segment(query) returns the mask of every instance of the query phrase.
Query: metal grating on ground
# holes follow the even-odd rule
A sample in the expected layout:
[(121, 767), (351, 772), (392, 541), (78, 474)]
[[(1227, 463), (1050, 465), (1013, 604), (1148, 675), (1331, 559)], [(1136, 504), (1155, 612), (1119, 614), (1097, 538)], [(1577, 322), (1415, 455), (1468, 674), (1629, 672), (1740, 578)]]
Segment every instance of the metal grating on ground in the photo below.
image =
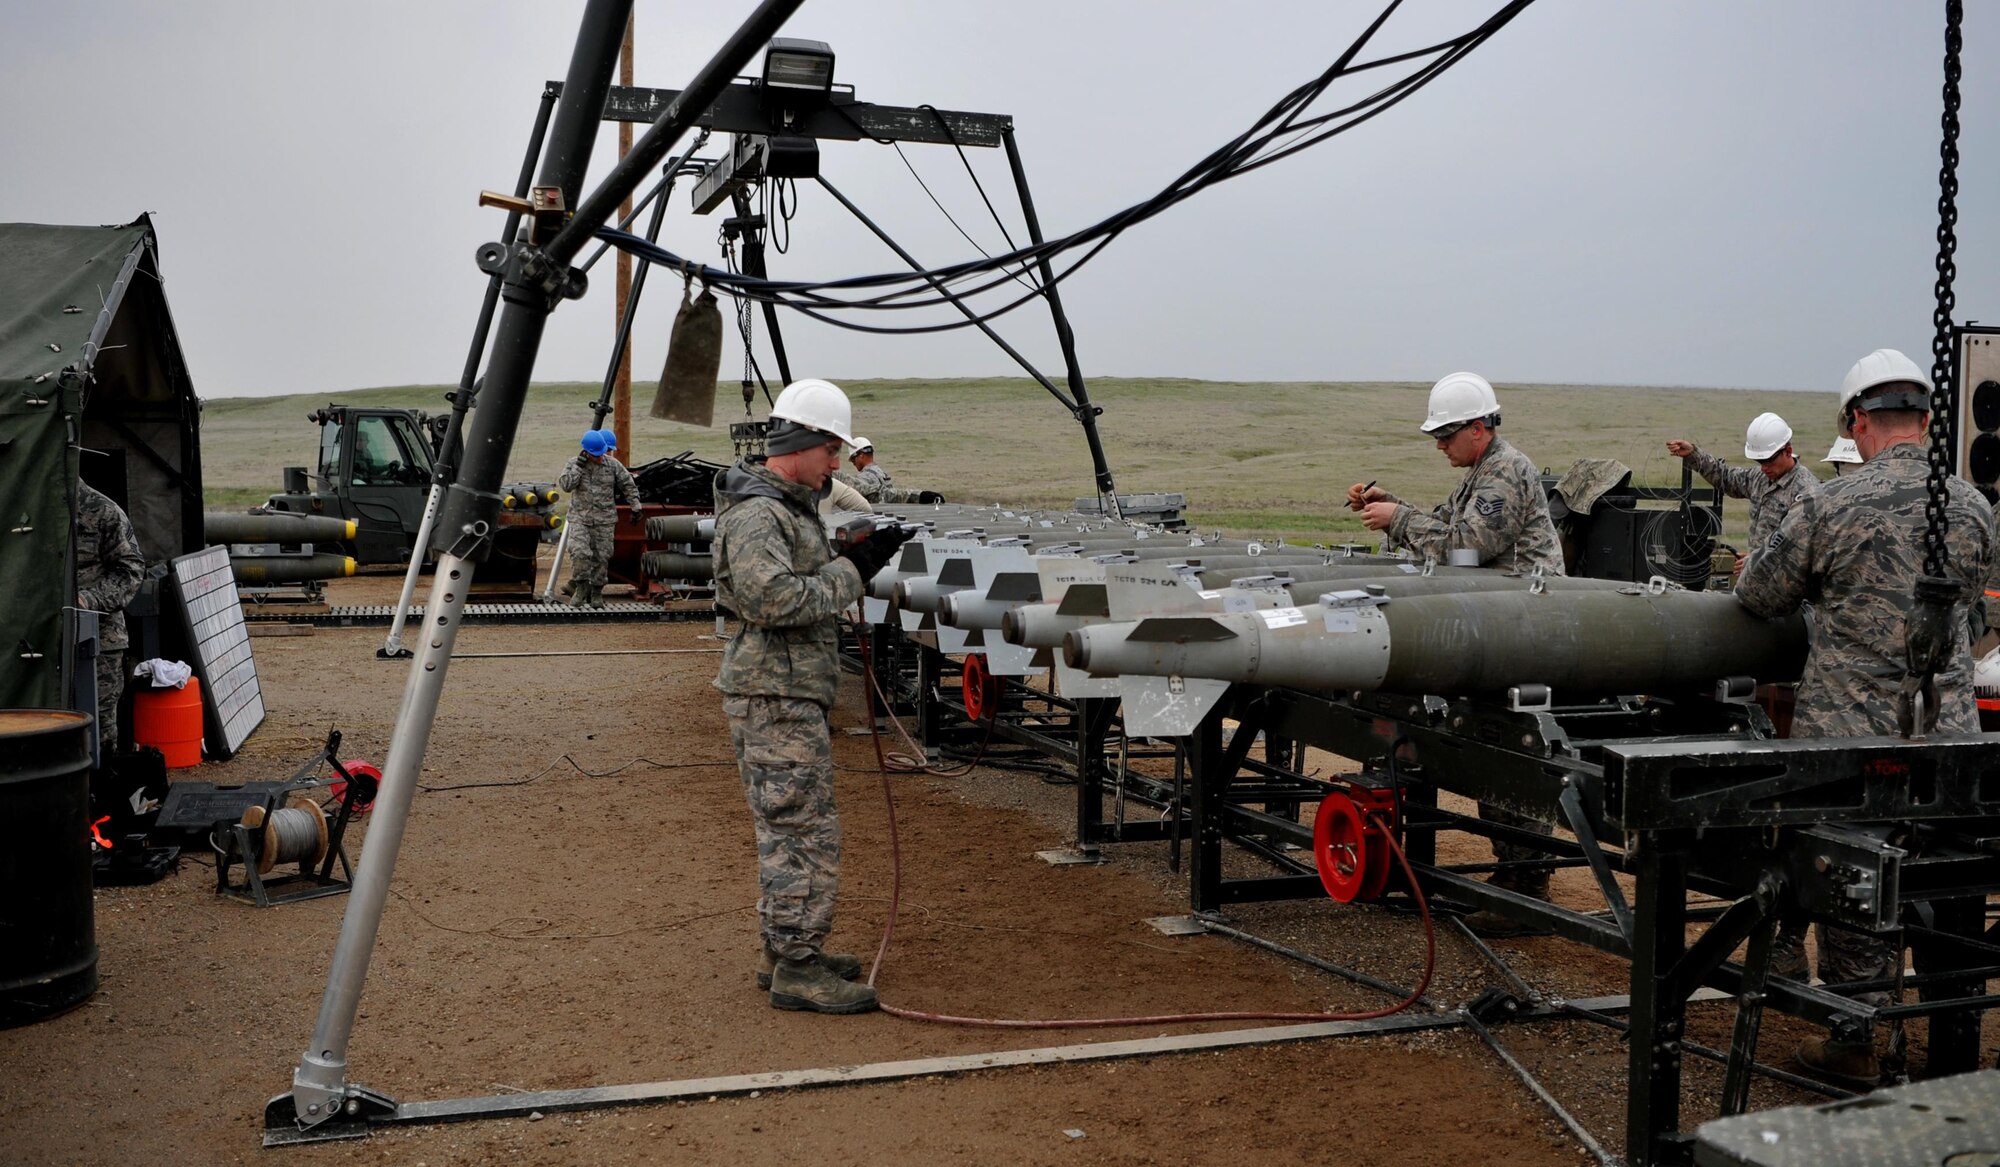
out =
[[(709, 621), (716, 615), (713, 608), (665, 608), (650, 604), (628, 601), (608, 603), (603, 609), (573, 608), (563, 604), (520, 603), (508, 604), (470, 604), (464, 610), (464, 621), (469, 624), (584, 624)], [(393, 604), (334, 607), (324, 612), (294, 612), (274, 611), (251, 613), (246, 616), (249, 621), (312, 625), (318, 627), (387, 627), (392, 621), (396, 610)], [(423, 623), (424, 605), (413, 605), (407, 620), (413, 629)]]

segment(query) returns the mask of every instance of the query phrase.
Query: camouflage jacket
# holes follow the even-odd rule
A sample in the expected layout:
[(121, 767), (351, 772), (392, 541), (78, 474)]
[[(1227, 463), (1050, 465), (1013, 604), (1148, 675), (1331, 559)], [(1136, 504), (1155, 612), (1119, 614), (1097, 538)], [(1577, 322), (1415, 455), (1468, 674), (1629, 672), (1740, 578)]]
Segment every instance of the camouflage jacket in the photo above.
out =
[(1802, 463), (1796, 462), (1792, 469), (1774, 482), (1756, 466), (1732, 467), (1722, 458), (1706, 453), (1698, 448), (1686, 459), (1691, 468), (1727, 496), (1750, 500), (1749, 547), (1754, 549), (1763, 545), (1776, 530), (1780, 521), (1801, 496), (1818, 492), (1821, 481)]
[(130, 646), (123, 609), (137, 593), (146, 573), (144, 557), (129, 518), (109, 497), (79, 482), (75, 525), (76, 584), (81, 606), (100, 613), (99, 644), (104, 650), (122, 650)]
[(838, 476), (870, 502), (875, 504), (898, 501), (892, 494), (892, 477), (878, 460), (873, 462), (867, 467), (858, 471), (842, 472)]
[(558, 486), (569, 493), (568, 523), (611, 526), (616, 520), (616, 502), (622, 501), (637, 505), (639, 496), (635, 480), (623, 464), (608, 456), (594, 461), (580, 452), (571, 460), (558, 477)]
[(776, 696), (806, 699), (830, 707), (836, 694), (840, 672), (836, 615), (860, 599), (863, 582), (852, 562), (833, 556), (817, 507), (818, 494), (769, 471), (761, 462), (738, 462), (716, 478), (717, 517), (713, 543), (713, 569), (717, 603), (739, 617), (744, 627), (726, 646), (716, 687), (732, 696)]
[[(1894, 734), (1904, 673), (1906, 620), (1923, 566), (1927, 467), (1925, 447), (1908, 443), (1891, 446), (1845, 476), (1823, 483), (1817, 492), (1805, 495), (1782, 519), (1764, 547), (1754, 548), (1734, 591), (1742, 605), (1759, 616), (1775, 617), (1810, 603), (1815, 606), (1814, 641), (1799, 688), (1793, 732), (1798, 737)], [(1994, 551), (1994, 515), (1969, 484), (1949, 478), (1947, 575), (1965, 585), (1961, 624), (1988, 573)], [(1954, 658), (1939, 676), (1939, 733), (1971, 733), (1980, 729), (1972, 687), (1970, 640), (1958, 644)]]
[(1446, 501), (1427, 515), (1391, 495), (1387, 499), (1400, 505), (1387, 531), (1392, 541), (1419, 555), (1443, 563), (1452, 549), (1472, 549), (1478, 553), (1480, 565), (1507, 571), (1529, 572), (1539, 567), (1546, 576), (1565, 574), (1561, 549), (1536, 464), (1496, 434), (1481, 459), (1468, 469), (1462, 482)]

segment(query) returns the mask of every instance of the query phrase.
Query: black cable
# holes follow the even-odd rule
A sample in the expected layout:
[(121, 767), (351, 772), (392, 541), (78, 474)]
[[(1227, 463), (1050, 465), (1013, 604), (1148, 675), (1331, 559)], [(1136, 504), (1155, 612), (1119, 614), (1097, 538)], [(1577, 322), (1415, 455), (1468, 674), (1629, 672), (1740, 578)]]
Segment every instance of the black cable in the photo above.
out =
[(644, 757), (638, 757), (609, 770), (598, 772), (587, 770), (568, 753), (564, 753), (540, 770), (523, 778), (436, 786), (418, 784), (417, 789), (423, 792), (441, 792), (488, 788), (523, 786), (534, 782), (566, 763), (580, 775), (590, 778), (602, 778), (611, 777), (642, 764), (661, 770), (670, 770), (717, 767), (737, 767), (735, 759), (692, 762), (665, 763)]
[[(1039, 263), (1083, 247), (1088, 250), (1053, 277), (1052, 284), (1072, 275), (1122, 232), (1211, 186), (1314, 146), (1380, 115), (1423, 88), (1485, 42), (1528, 6), (1533, 0), (1512, 0), (1470, 32), (1439, 44), (1355, 66), (1350, 62), (1401, 2), (1394, 0), (1332, 66), (1318, 77), (1294, 89), (1232, 141), (1214, 151), (1152, 197), (1077, 232), (1037, 245), (927, 271), (890, 273), (825, 281), (773, 281), (716, 273), (711, 281), (753, 298), (785, 305), (828, 323), (862, 332), (909, 333), (945, 331), (996, 318), (1043, 293), (1033, 292), (973, 319), (921, 326), (869, 326), (835, 318), (827, 313), (855, 309), (928, 308), (981, 294), (1017, 277), (1008, 269)], [(1302, 118), (1302, 112), (1340, 76), (1426, 56), (1437, 57), (1360, 101), (1328, 113)], [(644, 255), (642, 240), (607, 229), (599, 237)], [(973, 287), (952, 289), (952, 295), (927, 294), (932, 279), (949, 285), (994, 276)], [(660, 249), (653, 261), (681, 265), (682, 259)], [(834, 294), (877, 289), (875, 294), (857, 298)]]
[[(991, 253), (978, 243), (943, 205), (910, 161), (899, 142), (888, 140), (909, 172), (944, 217), (979, 254), (991, 258)], [(1014, 280), (1026, 287), (1031, 287), (1020, 274)], [(1007, 242), (1011, 248), (1014, 242), (1008, 237)], [(1001, 232), (1006, 235), (1004, 225)]]
[(929, 111), (953, 147), (1010, 250), (1015, 248), (1015, 243), (1004, 222), (988, 196), (962, 145), (948, 123), (936, 107), (926, 104), (919, 107)]

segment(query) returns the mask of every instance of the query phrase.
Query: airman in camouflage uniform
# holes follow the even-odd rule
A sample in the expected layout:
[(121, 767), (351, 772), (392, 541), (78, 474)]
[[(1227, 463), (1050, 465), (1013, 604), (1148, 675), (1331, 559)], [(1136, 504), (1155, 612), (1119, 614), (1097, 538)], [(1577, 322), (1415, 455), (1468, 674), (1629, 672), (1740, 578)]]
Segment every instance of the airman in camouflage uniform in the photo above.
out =
[[(1924, 447), (1905, 441), (1882, 450), (1855, 471), (1827, 483), (1789, 512), (1759, 553), (1753, 554), (1735, 591), (1742, 605), (1759, 616), (1780, 616), (1811, 602), (1816, 613), (1814, 642), (1800, 685), (1794, 720), (1794, 737), (1895, 734), (1903, 674), (1905, 634), (1916, 579), (1923, 573), (1927, 461)], [(1957, 623), (1969, 625), (1971, 604), (1980, 594), (1994, 554), (1994, 513), (1972, 487), (1956, 477), (1948, 477), (1947, 575), (1966, 587)], [(1969, 641), (1962, 641), (1938, 680), (1938, 734), (1979, 733)]]
[(118, 741), (117, 715), (124, 684), (124, 653), (130, 644), (123, 610), (137, 592), (144, 578), (145, 562), (132, 525), (125, 513), (108, 497), (86, 484), (78, 483), (75, 526), (77, 600), (79, 607), (99, 613), (97, 671), (98, 731), (102, 750), (114, 750)]
[[(1815, 612), (1814, 640), (1799, 687), (1792, 732), (1794, 737), (1896, 735), (1905, 667), (1905, 641), (1916, 581), (1923, 573), (1928, 464), (1921, 438), (1927, 414), (1912, 408), (1870, 409), (1870, 398), (1887, 391), (1914, 402), (1926, 391), (1916, 384), (1888, 383), (1855, 395), (1854, 435), (1868, 459), (1859, 467), (1798, 500), (1763, 546), (1754, 548), (1734, 591), (1742, 606), (1761, 617), (1777, 617), (1811, 603)], [(1954, 623), (1963, 628), (1994, 562), (1995, 519), (1991, 509), (1970, 485), (1947, 477), (1947, 576), (1965, 589)], [(1820, 924), (1820, 977), (1829, 984), (1891, 977), (1901, 952), (1874, 936)], [(1969, 640), (1962, 639), (1937, 679), (1937, 734), (1977, 733), (1980, 728), (1972, 686), (1973, 666)], [(1813, 1039), (1800, 1048), (1800, 1061), (1830, 1076), (1866, 1082), (1881, 1072), (1871, 1044)], [(1857, 994), (1864, 1004), (1887, 1004), (1887, 992)]]
[(637, 506), (641, 499), (634, 479), (624, 465), (604, 452), (612, 446), (603, 439), (590, 440), (609, 431), (591, 431), (585, 435), (584, 449), (571, 459), (558, 478), (558, 486), (569, 494), (567, 551), (570, 557), (570, 605), (603, 607), (602, 590), (608, 577), (608, 565), (613, 553), (618, 501)]
[(837, 615), (860, 599), (865, 579), (881, 568), (900, 536), (877, 536), (834, 555), (816, 505), (835, 465), (840, 438), (775, 421), (767, 438), (768, 459), (748, 458), (725, 471), (716, 479), (717, 514), (713, 546), (717, 605), (741, 618), (742, 630), (726, 645), (716, 685), (721, 691), (757, 840), (763, 956), (756, 975), (775, 1007), (835, 1013), (863, 1012), (877, 1007), (873, 988), (845, 983), (861, 969), (856, 957), (821, 952), (833, 921), (838, 891), (841, 833), (837, 816), (828, 714), (840, 680)]
[[(1749, 546), (1755, 548), (1764, 545), (1777, 528), (1779, 522), (1799, 498), (1818, 491), (1821, 480), (1794, 456), (1789, 457), (1790, 467), (1773, 479), (1761, 466), (1730, 466), (1723, 458), (1710, 454), (1691, 444), (1669, 442), (1670, 451), (1685, 457), (1692, 469), (1728, 497), (1747, 499), (1750, 503)], [(1686, 446), (1689, 452), (1683, 456), (1675, 448), (1677, 444)]]
[(1420, 556), (1444, 563), (1452, 550), (1469, 549), (1478, 553), (1480, 566), (1525, 573), (1538, 569), (1550, 577), (1565, 574), (1561, 549), (1536, 464), (1497, 434), (1491, 434), (1489, 443), (1445, 502), (1426, 514), (1383, 490), (1371, 491), (1368, 502), (1395, 504), (1387, 529), (1390, 540)]
[[(1388, 541), (1443, 564), (1453, 550), (1474, 550), (1480, 565), (1506, 571), (1561, 576), (1566, 574), (1560, 544), (1536, 464), (1495, 432), (1501, 416), (1496, 395), (1483, 377), (1459, 372), (1439, 381), (1432, 389), (1429, 417), (1423, 428), (1454, 466), (1466, 468), (1465, 477), (1447, 500), (1427, 515), (1374, 484), (1355, 484), (1348, 492), (1349, 507), (1362, 512), (1365, 526), (1386, 533)], [(1502, 869), (1490, 877), (1491, 884), (1538, 899), (1548, 899), (1548, 870)], [(1469, 926), (1486, 936), (1516, 936), (1539, 930), (1484, 910), (1466, 919)], [(1479, 805), (1481, 818), (1540, 835), (1551, 834), (1550, 824), (1487, 804)], [(1493, 839), (1495, 857), (1504, 865), (1545, 858), (1545, 853), (1525, 844)]]
[(860, 494), (872, 503), (896, 501), (888, 496), (893, 489), (891, 475), (878, 463), (871, 461), (854, 472), (851, 484)]

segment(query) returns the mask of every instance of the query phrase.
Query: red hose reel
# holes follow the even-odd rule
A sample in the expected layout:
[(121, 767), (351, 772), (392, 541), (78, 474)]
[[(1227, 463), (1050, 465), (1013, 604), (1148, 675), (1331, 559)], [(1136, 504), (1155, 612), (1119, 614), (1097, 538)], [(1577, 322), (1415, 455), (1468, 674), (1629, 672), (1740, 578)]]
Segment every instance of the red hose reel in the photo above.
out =
[(1365, 788), (1351, 788), (1330, 792), (1321, 800), (1314, 824), (1313, 857), (1323, 886), (1331, 898), (1342, 903), (1379, 898), (1387, 888), (1392, 866), (1392, 852), (1383, 834), (1394, 815), (1394, 796), (1390, 791)]
[(964, 707), (969, 718), (975, 722), (984, 721), (998, 714), (1001, 702), (999, 680), (989, 669), (986, 657), (983, 653), (972, 653), (965, 656), (962, 668), (962, 691)]

